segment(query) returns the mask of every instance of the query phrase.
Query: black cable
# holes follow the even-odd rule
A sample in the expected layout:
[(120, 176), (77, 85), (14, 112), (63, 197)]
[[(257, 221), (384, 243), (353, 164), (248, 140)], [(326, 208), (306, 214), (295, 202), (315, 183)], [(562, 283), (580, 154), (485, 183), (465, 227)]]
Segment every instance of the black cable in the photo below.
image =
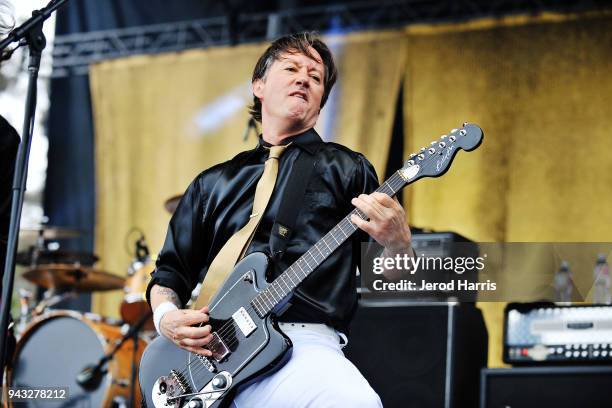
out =
[(136, 251), (133, 249), (134, 247), (131, 243), (130, 237), (134, 232), (138, 232), (140, 236), (139, 239), (140, 239), (144, 236), (144, 232), (138, 227), (132, 227), (126, 234), (124, 241), (124, 248), (126, 251), (126, 253), (132, 257), (136, 257)]

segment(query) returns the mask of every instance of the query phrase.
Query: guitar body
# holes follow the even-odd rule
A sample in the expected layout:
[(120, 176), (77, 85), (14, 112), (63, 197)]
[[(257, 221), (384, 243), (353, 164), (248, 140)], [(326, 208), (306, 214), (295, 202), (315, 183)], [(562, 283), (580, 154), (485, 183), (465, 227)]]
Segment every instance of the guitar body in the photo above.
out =
[[(143, 401), (150, 408), (187, 407), (192, 400), (192, 406), (201, 407), (227, 407), (238, 389), (247, 385), (262, 376), (280, 368), (290, 356), (291, 340), (279, 330), (274, 313), (262, 318), (250, 307), (250, 301), (267, 286), (265, 275), (268, 264), (267, 256), (262, 253), (253, 253), (238, 263), (212, 300), (209, 307), (210, 322), (213, 332), (218, 332), (223, 342), (214, 340), (216, 347), (209, 347), (213, 352), (213, 357), (199, 357), (176, 346), (163, 336), (156, 338), (146, 349), (141, 359), (139, 375)], [(173, 400), (166, 406), (168, 396), (197, 394)], [(237, 316), (236, 311), (243, 311)]]

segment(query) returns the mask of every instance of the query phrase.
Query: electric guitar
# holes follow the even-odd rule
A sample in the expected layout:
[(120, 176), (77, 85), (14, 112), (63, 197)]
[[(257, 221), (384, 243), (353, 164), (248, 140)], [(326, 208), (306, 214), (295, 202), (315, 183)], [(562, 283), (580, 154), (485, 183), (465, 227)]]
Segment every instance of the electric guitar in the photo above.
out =
[[(213, 340), (205, 347), (213, 353), (211, 357), (200, 356), (177, 347), (162, 335), (148, 345), (141, 359), (139, 377), (143, 400), (149, 408), (200, 408), (223, 407), (229, 405), (238, 389), (280, 368), (290, 356), (292, 344), (290, 340), (279, 328), (276, 317), (290, 299), (295, 288), (332, 253), (358, 229), (350, 220), (351, 213), (365, 219), (367, 215), (356, 208), (271, 283), (265, 280), (268, 258), (264, 253), (252, 253), (240, 261), (213, 297), (209, 305), (209, 323), (212, 327)], [(465, 123), (461, 129), (455, 129), (410, 156), (405, 165), (380, 186), (376, 191), (393, 196), (403, 187), (423, 177), (438, 177), (445, 173), (459, 150), (472, 151), (482, 143), (483, 132), (477, 125)]]

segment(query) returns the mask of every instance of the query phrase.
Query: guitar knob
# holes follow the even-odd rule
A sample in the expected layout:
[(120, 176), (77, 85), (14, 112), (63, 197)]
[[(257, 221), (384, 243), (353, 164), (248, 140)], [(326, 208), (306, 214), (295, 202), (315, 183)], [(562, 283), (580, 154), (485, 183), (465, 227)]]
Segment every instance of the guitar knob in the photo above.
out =
[(191, 408), (203, 408), (203, 404), (200, 398), (195, 398), (190, 401), (189, 400), (188, 407)]
[(167, 390), (167, 386), (165, 382), (160, 382), (159, 386), (159, 390), (161, 394), (165, 394)]
[(221, 375), (218, 375), (213, 378), (212, 383), (213, 388), (218, 389), (225, 388), (227, 384), (227, 381), (225, 377)]

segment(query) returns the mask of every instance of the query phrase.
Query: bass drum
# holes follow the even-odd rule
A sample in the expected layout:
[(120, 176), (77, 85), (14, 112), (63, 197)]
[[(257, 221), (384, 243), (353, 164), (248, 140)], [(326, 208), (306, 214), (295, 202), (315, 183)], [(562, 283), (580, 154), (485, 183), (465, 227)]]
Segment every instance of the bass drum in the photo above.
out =
[(35, 320), (27, 327), (17, 345), (12, 365), (9, 374), (10, 387), (33, 388), (68, 387), (67, 399), (23, 402), (17, 403), (19, 407), (39, 407), (42, 403), (46, 407), (113, 407), (130, 406), (130, 392), (134, 389), (135, 407), (139, 407), (141, 403), (140, 389), (137, 372), (135, 378), (136, 384), (131, 388), (132, 363), (136, 364), (136, 371), (142, 354), (146, 346), (146, 342), (139, 338), (135, 354), (133, 340), (128, 338), (105, 367), (100, 383), (91, 390), (87, 390), (77, 383), (77, 376), (86, 366), (96, 364), (100, 358), (113, 349), (116, 341), (121, 339), (122, 335), (119, 327), (107, 323), (91, 314), (86, 317), (80, 313), (68, 311), (57, 311), (46, 314)]

